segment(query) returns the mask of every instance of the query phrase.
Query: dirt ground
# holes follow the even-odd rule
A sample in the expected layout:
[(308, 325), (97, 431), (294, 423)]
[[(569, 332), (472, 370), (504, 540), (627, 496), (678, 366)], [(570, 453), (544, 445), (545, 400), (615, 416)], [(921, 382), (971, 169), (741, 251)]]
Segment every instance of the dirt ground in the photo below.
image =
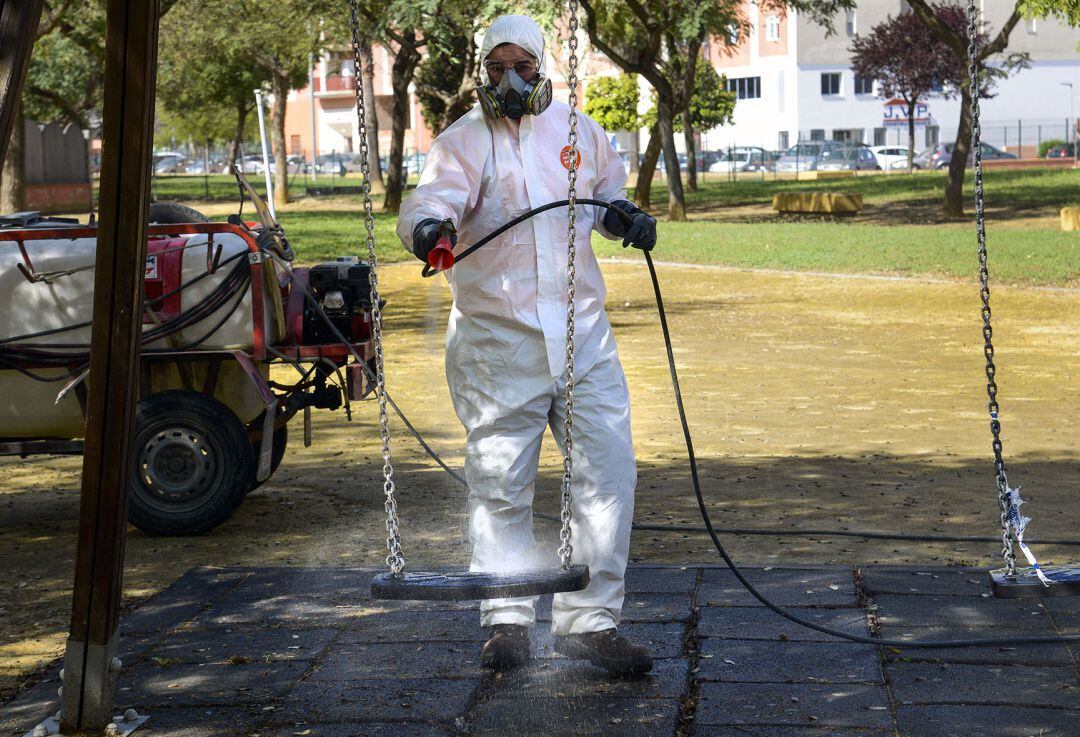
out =
[[(780, 273), (660, 264), (661, 277), (703, 480), (718, 526), (755, 528), (869, 530), (912, 534), (995, 535), (997, 514), (985, 396), (977, 290), (973, 283)], [(298, 424), (281, 470), (220, 528), (199, 538), (152, 538), (132, 529), (127, 539), (126, 600), (134, 604), (197, 565), (378, 565), (383, 557), (383, 519), (376, 405), (364, 401), (347, 424), (343, 413), (316, 412), (314, 445), (304, 449)], [(1012, 482), (1024, 485), (1032, 539), (1079, 538), (1076, 497), (1080, 472), (1080, 393), (1080, 291), (1000, 287), (993, 294), (1005, 447)], [(0, 459), (0, 692), (10, 689), (33, 670), (61, 653), (69, 614), (80, 466), (77, 458)], [(605, 263), (610, 312), (633, 395), (635, 444), (639, 464), (637, 522), (699, 524), (647, 274), (641, 263)], [(417, 265), (407, 264), (383, 269), (388, 387), (396, 400), (450, 465), (460, 465), (463, 434), (452, 410), (443, 375), (443, 336), (450, 295), (440, 280), (420, 280)], [(466, 561), (463, 491), (430, 461), (395, 419), (394, 451), (406, 556), (413, 565)], [(730, 548), (740, 562), (993, 563), (999, 546), (989, 542), (930, 543), (833, 537), (729, 536)], [(633, 561), (712, 563), (719, 559), (704, 537), (691, 533), (635, 532), (631, 550)], [(537, 509), (557, 511), (558, 459), (549, 440), (542, 460)], [(1077, 559), (1078, 548), (1035, 546), (1047, 561)], [(553, 539), (553, 524), (536, 521), (541, 537)]]

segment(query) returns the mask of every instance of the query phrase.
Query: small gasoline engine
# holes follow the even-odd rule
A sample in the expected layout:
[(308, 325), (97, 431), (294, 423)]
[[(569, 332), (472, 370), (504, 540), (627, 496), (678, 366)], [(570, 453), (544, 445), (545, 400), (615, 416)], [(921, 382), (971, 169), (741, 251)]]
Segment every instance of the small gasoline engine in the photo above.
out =
[[(311, 267), (308, 276), (308, 285), (314, 297), (338, 330), (347, 337), (365, 339), (369, 337), (367, 314), (371, 307), (370, 292), (370, 266), (366, 263), (362, 263), (355, 257), (339, 257), (335, 261), (322, 263)], [(322, 344), (338, 342), (337, 338), (313, 305), (309, 302), (305, 304), (303, 318), (303, 338), (305, 344)]]

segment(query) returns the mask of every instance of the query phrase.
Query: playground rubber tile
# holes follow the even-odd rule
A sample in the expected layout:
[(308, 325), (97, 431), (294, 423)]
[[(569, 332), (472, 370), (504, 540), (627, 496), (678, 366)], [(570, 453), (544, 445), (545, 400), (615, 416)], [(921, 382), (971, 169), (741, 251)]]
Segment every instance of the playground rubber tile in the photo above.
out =
[(698, 706), (694, 721), (702, 725), (760, 725), (775, 724), (828, 727), (857, 727), (888, 730), (892, 723), (887, 697), (882, 687), (862, 685), (706, 683), (701, 686)]
[(202, 629), (182, 628), (171, 635), (148, 654), (150, 662), (190, 663), (201, 664), (211, 663), (270, 662), (289, 660), (309, 660), (318, 656), (338, 634), (337, 630), (329, 628), (305, 629), (272, 627), (255, 629), (224, 628), (208, 632)]
[[(1001, 599), (977, 597), (881, 595), (873, 598), (878, 608), (876, 612), (878, 621), (885, 626), (915, 627), (938, 626), (963, 626), (997, 628), (1001, 626), (1009, 626), (1019, 629), (1045, 629), (1050, 623), (1046, 611), (1039, 606), (1037, 600), (1026, 599)], [(996, 636), (996, 632), (988, 631), (986, 637)]]
[(722, 725), (724, 726), (694, 724), (689, 737), (895, 737), (895, 732), (886, 730), (834, 727), (819, 728), (815, 727), (776, 726)]
[(451, 733), (431, 724), (377, 722), (373, 723), (342, 723), (326, 724), (299, 722), (291, 726), (257, 730), (264, 737), (294, 737), (299, 734), (305, 737), (448, 737)]
[[(971, 647), (955, 648), (906, 648), (888, 647), (883, 649), (886, 661), (945, 662), (961, 664), (1042, 665), (1068, 667), (1073, 663), (1066, 644), (1060, 643), (1041, 643), (1010, 646)], [(950, 640), (996, 638), (1041, 634), (1054, 635), (1053, 629), (1048, 628), (1037, 633), (1030, 630), (940, 627), (924, 628), (902, 628), (894, 627), (882, 627), (882, 638), (909, 640)]]
[(244, 576), (243, 572), (206, 567), (193, 569), (162, 591), (121, 619), (120, 631), (123, 636), (152, 633), (169, 629), (192, 619), (208, 604), (227, 594)]
[(203, 610), (192, 622), (194, 626), (216, 629), (227, 627), (291, 625), (296, 626), (314, 626), (343, 627), (348, 621), (360, 615), (362, 610), (359, 606), (339, 604), (327, 599), (296, 598), (285, 595), (281, 595), (258, 599), (243, 599), (229, 596)]
[(897, 702), (907, 704), (977, 704), (1006, 706), (1016, 704), (1080, 708), (1080, 682), (1073, 668), (1055, 667), (964, 665), (916, 663), (891, 663), (886, 666), (886, 672), (891, 684), (893, 697)]
[(646, 675), (636, 678), (612, 678), (607, 672), (584, 661), (561, 659), (539, 660), (496, 677), (494, 682), (496, 698), (517, 697), (530, 698), (534, 697), (571, 698), (606, 696), (649, 699), (662, 698), (676, 698), (687, 691), (690, 664), (685, 659), (669, 659), (655, 660), (653, 670)]
[(54, 714), (60, 707), (57, 691), (61, 683), (55, 676), (31, 687), (9, 702), (0, 706), (0, 735), (17, 735), (21, 737), (50, 715)]
[[(746, 578), (767, 598), (781, 606), (858, 606), (858, 601), (851, 571), (847, 569), (837, 569), (825, 571), (778, 569), (753, 569), (745, 571)], [(704, 572), (697, 602), (703, 606), (761, 606), (760, 602), (727, 570), (711, 569)]]
[[(804, 641), (838, 641), (834, 637), (808, 629), (786, 619), (764, 607), (701, 607), (697, 634), (701, 637), (716, 637), (728, 639)], [(792, 614), (818, 625), (861, 636), (868, 636), (867, 619), (864, 610), (848, 608), (816, 608), (792, 607), (787, 610)]]
[(426, 643), (367, 644), (335, 645), (326, 659), (317, 665), (306, 679), (312, 681), (351, 681), (371, 679), (460, 678), (480, 679), (483, 675), (479, 662), (479, 647), (473, 643), (447, 643), (425, 642)]
[(478, 684), (474, 681), (431, 679), (404, 679), (372, 681), (320, 681), (306, 680), (297, 685), (273, 715), (274, 724), (290, 724), (303, 721), (323, 723), (338, 722), (356, 723), (360, 720), (383, 722), (410, 721), (434, 721), (450, 724), (465, 713)]
[(371, 600), (370, 583), (375, 574), (369, 569), (331, 568), (275, 568), (253, 569), (237, 586), (236, 593), (245, 599), (268, 595), (284, 595), (302, 597), (316, 596), (337, 598), (351, 602)]
[(688, 593), (695, 589), (699, 569), (690, 567), (652, 568), (631, 568), (627, 570), (625, 581), (626, 591), (631, 594), (654, 593)]
[(471, 734), (489, 737), (551, 737), (555, 735), (621, 737), (664, 737), (674, 735), (680, 705), (675, 699), (650, 699), (610, 697), (564, 698), (525, 697), (505, 698), (498, 697), (481, 705)]
[(950, 568), (916, 569), (876, 568), (861, 568), (863, 590), (872, 595), (887, 594), (953, 596), (979, 596), (992, 593), (989, 576), (984, 569)]
[(461, 641), (482, 642), (488, 638), (480, 624), (479, 611), (444, 611), (434, 618), (430, 612), (404, 611), (391, 614), (370, 614), (349, 619), (339, 642), (343, 644), (374, 642), (381, 643), (439, 641)]
[[(682, 623), (623, 623), (618, 626), (618, 632), (636, 644), (648, 647), (653, 659), (676, 658), (683, 656), (685, 634), (687, 625)], [(530, 635), (534, 657), (541, 658), (561, 657), (554, 652), (554, 637), (545, 623), (532, 628)]]
[(159, 707), (216, 706), (240, 704), (264, 704), (287, 693), (299, 680), (309, 665), (304, 662), (257, 663), (196, 665), (186, 664), (161, 666), (150, 664), (143, 664), (121, 674), (118, 683), (116, 703), (121, 710), (128, 707), (145, 710), (148, 706)]
[(697, 679), (704, 681), (794, 683), (823, 683), (836, 684), (859, 683), (882, 683), (882, 676), (877, 646), (850, 643), (742, 641), (707, 638), (700, 643)]
[(150, 719), (137, 729), (135, 734), (151, 737), (221, 737), (243, 736), (247, 737), (256, 733), (256, 725), (265, 718), (265, 713), (257, 705), (247, 709), (234, 707), (168, 708), (155, 707), (141, 712), (149, 715)]
[(903, 737), (1074, 737), (1080, 734), (1080, 710), (1027, 708), (1015, 705), (1009, 707), (987, 706), (955, 706), (945, 709), (938, 706), (917, 706), (901, 705), (896, 708), (896, 718), (899, 734)]
[[(683, 594), (627, 594), (622, 608), (622, 621), (630, 623), (641, 622), (688, 622), (691, 616), (692, 594), (688, 592)], [(551, 597), (542, 597), (536, 604), (537, 622), (551, 622)]]

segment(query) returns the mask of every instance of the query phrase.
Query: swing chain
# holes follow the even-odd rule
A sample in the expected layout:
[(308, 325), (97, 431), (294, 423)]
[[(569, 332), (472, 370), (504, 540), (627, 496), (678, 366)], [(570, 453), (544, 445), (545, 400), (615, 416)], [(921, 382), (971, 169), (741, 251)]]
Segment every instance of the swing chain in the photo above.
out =
[(1003, 457), (996, 379), (992, 335), (990, 297), (985, 224), (983, 175), (981, 154), (980, 97), (979, 62), (977, 57), (978, 15), (975, 0), (968, 0), (967, 10), (970, 98), (972, 125), (972, 150), (974, 169), (974, 192), (978, 247), (981, 311), (983, 322), (984, 352), (986, 368), (988, 403), (992, 436), (1002, 535), (1002, 557), (1009, 576), (1016, 576), (1016, 557), (1013, 538), (1009, 526), (1009, 489)]
[(577, 56), (578, 0), (569, 0), (569, 50), (568, 65), (569, 109), (568, 158), (567, 162), (569, 187), (568, 193), (567, 298), (566, 372), (565, 425), (563, 472), (561, 502), (561, 522), (559, 556), (563, 570), (570, 568), (573, 549), (571, 542), (572, 490), (571, 482), (573, 463), (574, 356), (575, 304), (576, 209), (577, 149)]
[(392, 574), (397, 575), (404, 570), (405, 560), (400, 541), (389, 432), (382, 343), (381, 312), (378, 289), (377, 262), (372, 208), (368, 141), (362, 85), (363, 70), (360, 51), (361, 44), (358, 0), (350, 0), (351, 31), (354, 60), (354, 89), (357, 111), (365, 226), (369, 268), (372, 332), (375, 344), (375, 366), (376, 380), (375, 393), (378, 400), (383, 466), (384, 509), (386, 514), (387, 550), (386, 563)]

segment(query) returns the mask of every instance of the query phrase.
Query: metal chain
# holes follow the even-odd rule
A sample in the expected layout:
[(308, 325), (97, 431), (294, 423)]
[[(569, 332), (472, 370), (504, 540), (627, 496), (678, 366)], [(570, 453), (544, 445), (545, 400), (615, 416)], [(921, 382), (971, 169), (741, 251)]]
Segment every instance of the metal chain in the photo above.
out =
[(578, 0), (569, 0), (569, 72), (567, 80), (569, 88), (568, 181), (567, 306), (566, 359), (565, 442), (561, 503), (561, 523), (559, 555), (563, 569), (569, 568), (573, 551), (571, 541), (573, 446), (574, 370), (574, 346), (576, 226), (576, 187), (578, 156), (577, 143), (577, 56)]
[(373, 214), (372, 209), (368, 142), (362, 86), (362, 64), (360, 52), (361, 42), (358, 0), (350, 0), (351, 29), (354, 58), (354, 86), (359, 130), (363, 201), (369, 268), (372, 330), (375, 344), (376, 397), (378, 401), (383, 464), (383, 487), (385, 498), (384, 507), (386, 515), (387, 551), (386, 563), (392, 574), (397, 575), (404, 570), (405, 560), (400, 541), (395, 486), (393, 476), (383, 362), (383, 354), (380, 304), (379, 300)]
[(1002, 537), (1002, 556), (1009, 576), (1016, 575), (1016, 556), (1009, 524), (1009, 489), (1003, 457), (997, 391), (992, 335), (990, 298), (985, 225), (983, 176), (981, 154), (980, 97), (979, 62), (977, 57), (978, 47), (978, 13), (975, 0), (968, 0), (967, 21), (972, 132), (971, 143), (973, 151), (974, 173), (974, 188), (978, 249), (981, 308), (986, 366), (988, 405), (994, 455)]

